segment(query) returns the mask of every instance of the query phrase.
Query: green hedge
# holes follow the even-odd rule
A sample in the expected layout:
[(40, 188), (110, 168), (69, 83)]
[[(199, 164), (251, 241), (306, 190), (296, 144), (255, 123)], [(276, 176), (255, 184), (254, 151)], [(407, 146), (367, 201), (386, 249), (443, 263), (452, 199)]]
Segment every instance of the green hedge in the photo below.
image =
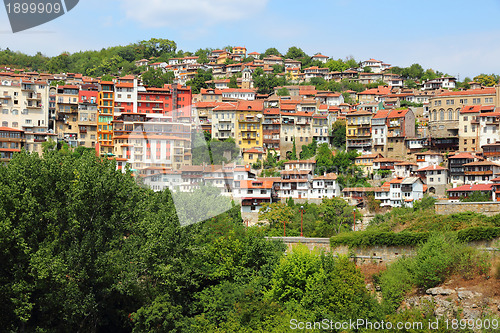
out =
[(416, 245), (427, 240), (429, 236), (429, 232), (402, 232), (398, 233), (392, 232), (366, 231), (362, 232), (353, 232), (340, 234), (336, 236), (331, 237), (330, 242), (332, 248), (341, 245), (347, 245), (350, 247), (362, 247), (378, 245), (385, 246), (395, 246)]
[(500, 237), (500, 227), (490, 227), (478, 226), (476, 227), (472, 227), (465, 229), (459, 230), (457, 237), (460, 241), (468, 242), (475, 241), (487, 240), (491, 240), (497, 237)]
[[(390, 231), (391, 232), (371, 231), (365, 231), (361, 232), (352, 232), (339, 234), (330, 238), (330, 244), (332, 248), (341, 245), (347, 245), (351, 247), (384, 246), (413, 246), (426, 241), (431, 233), (427, 232), (411, 232), (405, 231), (397, 233)], [(500, 227), (487, 227), (479, 226), (460, 230), (456, 232), (459, 241), (467, 242), (485, 240), (491, 240), (497, 237), (500, 237)]]

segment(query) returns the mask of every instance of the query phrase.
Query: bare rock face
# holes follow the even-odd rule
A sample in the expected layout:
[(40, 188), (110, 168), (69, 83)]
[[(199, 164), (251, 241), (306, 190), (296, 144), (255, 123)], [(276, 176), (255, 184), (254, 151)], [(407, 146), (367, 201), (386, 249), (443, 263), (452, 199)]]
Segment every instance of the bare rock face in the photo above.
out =
[(436, 288), (431, 288), (426, 290), (426, 294), (436, 296), (436, 295), (440, 295), (447, 296), (455, 293), (455, 290), (451, 289), (444, 288), (440, 287), (434, 287)]
[[(431, 304), (434, 310), (434, 315), (440, 318), (455, 319), (460, 313), (462, 318), (468, 320), (475, 320), (481, 318), (483, 309), (491, 305), (491, 300), (483, 297), (483, 294), (463, 288), (459, 288), (455, 290), (441, 287), (427, 289), (425, 292), (427, 294), (420, 296), (411, 296), (404, 301), (400, 310), (412, 308), (423, 308)], [(494, 304), (498, 309), (500, 312), (500, 304)]]
[(482, 294), (480, 293), (468, 290), (466, 290), (463, 288), (459, 288), (457, 292), (457, 297), (458, 295), (459, 300), (465, 300), (469, 299), (478, 298), (482, 296)]

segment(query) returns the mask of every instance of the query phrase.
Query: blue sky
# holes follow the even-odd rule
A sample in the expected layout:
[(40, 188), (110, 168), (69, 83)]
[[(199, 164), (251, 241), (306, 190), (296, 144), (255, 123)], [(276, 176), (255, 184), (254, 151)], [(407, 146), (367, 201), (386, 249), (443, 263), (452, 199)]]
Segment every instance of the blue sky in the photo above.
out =
[(445, 0), (423, 1), (314, 0), (310, 1), (251, 0), (81, 0), (78, 6), (67, 14), (51, 22), (24, 32), (12, 34), (5, 10), (0, 8), (0, 48), (8, 48), (32, 54), (38, 51), (53, 56), (65, 51), (73, 52), (116, 45), (123, 45), (154, 37), (174, 40), (180, 49), (192, 51), (204, 47), (246, 46), (249, 52), (255, 51), (262, 52), (269, 47), (276, 47), (284, 54), (291, 45), (300, 47), (308, 54), (319, 52), (335, 58), (344, 58), (351, 55), (360, 60), (375, 58), (394, 65), (403, 66), (419, 63), (425, 68), (432, 68), (462, 78), (483, 73), (500, 73), (500, 62), (497, 56), (500, 52), (500, 0), (464, 1), (449, 1)]

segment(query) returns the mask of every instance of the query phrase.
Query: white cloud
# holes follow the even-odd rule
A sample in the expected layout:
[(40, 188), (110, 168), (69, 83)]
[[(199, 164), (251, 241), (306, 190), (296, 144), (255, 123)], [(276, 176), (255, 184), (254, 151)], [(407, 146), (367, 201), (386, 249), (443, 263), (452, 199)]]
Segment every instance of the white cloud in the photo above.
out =
[(244, 19), (261, 11), (266, 7), (268, 0), (255, 0), (251, 1), (231, 0), (151, 0), (147, 1), (127, 0), (122, 0), (122, 7), (124, 10), (127, 18), (137, 21), (147, 27), (161, 27), (165, 26), (183, 28), (190, 28), (194, 26), (219, 24), (230, 21), (238, 21)]

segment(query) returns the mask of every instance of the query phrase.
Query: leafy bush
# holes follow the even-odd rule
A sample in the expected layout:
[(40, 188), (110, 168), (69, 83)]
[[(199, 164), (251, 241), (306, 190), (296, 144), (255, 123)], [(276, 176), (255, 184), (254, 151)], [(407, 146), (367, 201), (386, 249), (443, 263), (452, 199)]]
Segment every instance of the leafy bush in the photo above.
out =
[(440, 234), (436, 235), (432, 235), (424, 245), (417, 251), (417, 255), (412, 259), (411, 270), (415, 285), (422, 288), (430, 288), (442, 283), (451, 272), (454, 259), (453, 253), (455, 249), (455, 243), (448, 242), (444, 235)]
[(403, 257), (388, 267), (386, 271), (382, 272), (378, 278), (382, 291), (384, 301), (384, 305), (388, 311), (397, 309), (405, 296), (413, 287), (417, 287), (425, 289), (433, 287), (443, 282), (452, 275), (457, 274), (466, 279), (470, 279), (478, 275), (482, 275), (488, 272), (490, 267), (488, 254), (482, 253), (478, 250), (468, 246), (464, 243), (459, 241), (456, 235), (452, 233), (446, 234), (431, 234), (426, 242), (420, 245), (415, 256), (408, 258)]
[(500, 228), (496, 227), (490, 227), (478, 226), (476, 227), (472, 227), (458, 231), (457, 237), (460, 241), (467, 242), (477, 241), (484, 240), (491, 240), (495, 238), (500, 236)]
[(416, 245), (427, 240), (429, 234), (426, 232), (407, 232), (405, 231), (397, 233), (390, 231), (362, 231), (364, 232), (348, 233), (344, 233), (331, 237), (330, 242), (331, 246), (334, 247), (341, 245), (347, 245), (351, 247), (362, 247), (379, 245), (392, 246), (407, 246)]

